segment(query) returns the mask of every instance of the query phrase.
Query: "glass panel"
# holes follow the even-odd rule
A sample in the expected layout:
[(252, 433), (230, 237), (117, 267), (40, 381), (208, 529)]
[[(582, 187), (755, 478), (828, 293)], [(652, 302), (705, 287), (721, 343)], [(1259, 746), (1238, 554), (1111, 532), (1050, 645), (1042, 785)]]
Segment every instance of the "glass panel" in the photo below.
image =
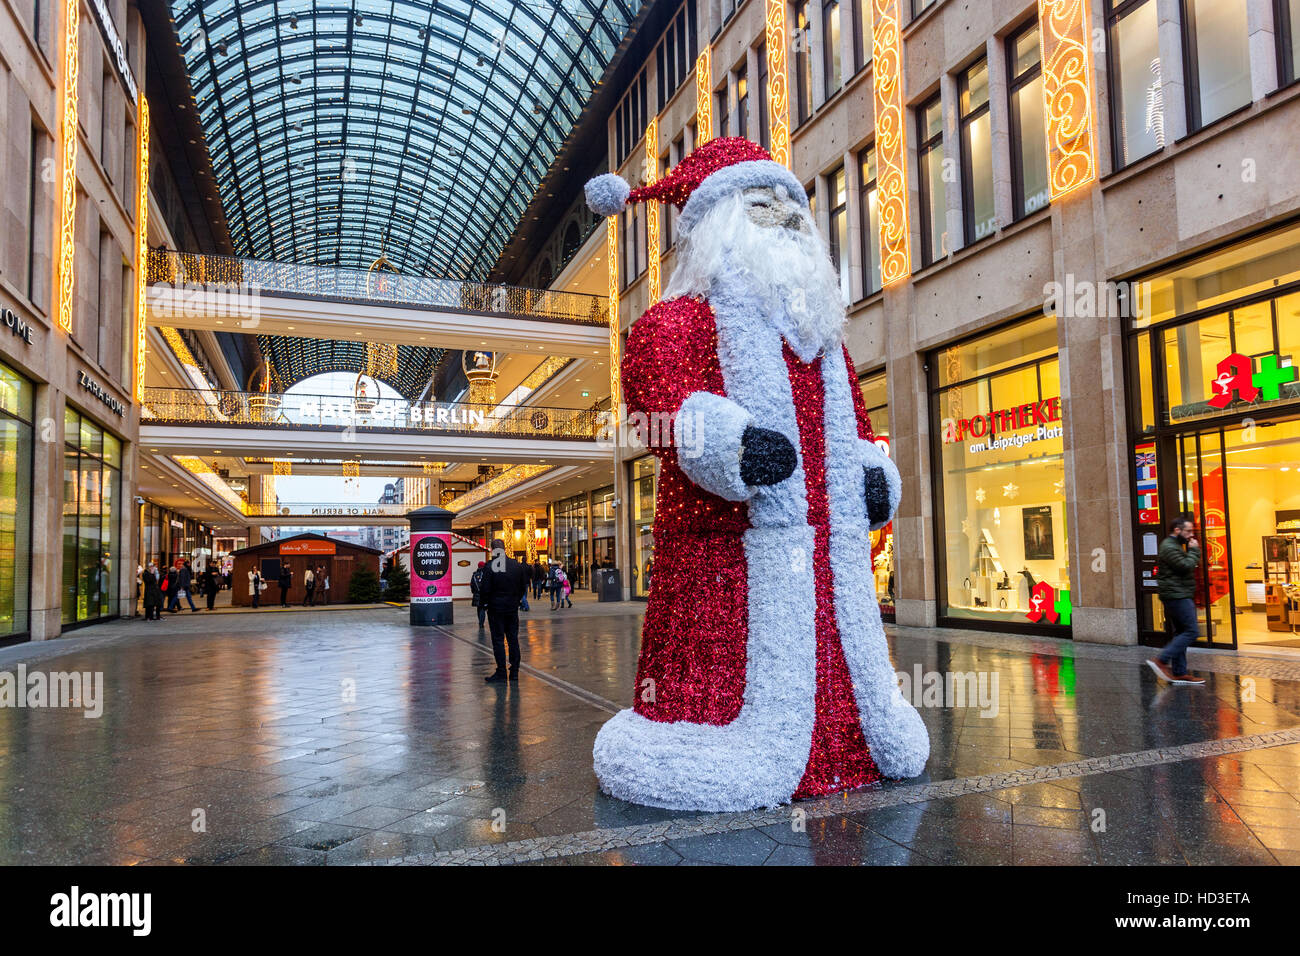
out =
[(1204, 403), (1212, 396), (1210, 381), (1215, 378), (1217, 363), (1232, 353), (1227, 313), (1164, 331), (1164, 346), (1166, 362), (1166, 391), (1171, 420), (1176, 421), (1207, 413)]
[(0, 410), (29, 423), (33, 421), (33, 387), (31, 383), (0, 362)]
[(99, 616), (103, 573), (103, 565), (100, 545), (101, 539), (102, 477), (99, 463), (83, 454), (81, 464), (80, 513), (78, 525), (78, 543), (77, 556), (78, 574), (77, 621)]
[(1300, 0), (1288, 0), (1289, 37), (1283, 37), (1282, 42), (1288, 46), (1290, 65), (1290, 75), (1283, 78), (1283, 83), (1295, 80), (1300, 72), (1300, 22)]
[(1220, 0), (1187, 0), (1193, 10), (1201, 124), (1206, 125), (1251, 101), (1251, 88), (1246, 3)]
[(988, 69), (986, 60), (982, 60), (965, 72), (960, 101), (961, 113), (964, 118), (988, 102)]
[(970, 184), (971, 194), (968, 201), (968, 212), (972, 217), (972, 235), (976, 241), (994, 233), (997, 225), (994, 207), (992, 158), (990, 131), (991, 114), (987, 111), (966, 126)]
[(106, 466), (103, 470), (103, 485), (102, 492), (103, 506), (100, 531), (100, 585), (99, 614), (103, 616), (116, 614), (119, 600), (117, 588), (121, 549), (119, 540), (120, 526), (120, 471)]
[(828, 96), (839, 89), (842, 81), (840, 10), (839, 2), (826, 4), (823, 10), (823, 34), (826, 72), (825, 79), (826, 95)]
[(1018, 77), (1039, 64), (1039, 41), (1038, 28), (1027, 29), (1016, 38), (1014, 52), (1014, 76)]
[(1151, 0), (1142, 5), (1114, 23), (1111, 32), (1112, 65), (1119, 88), (1112, 100), (1112, 109), (1118, 110), (1117, 123), (1119, 138), (1116, 148), (1122, 166), (1164, 147), (1165, 142), (1163, 114), (1166, 106), (1161, 85), (1161, 67), (1157, 37), (1157, 3)]
[[(0, 637), (21, 633), (28, 629), (31, 505), (31, 477), (33, 446), (32, 426), (0, 414)], [(19, 394), (22, 389), (5, 384), (10, 399)]]
[(1203, 588), (1208, 588), (1208, 598), (1198, 594), (1198, 606), (1206, 607), (1210, 625), (1210, 637), (1216, 642), (1231, 642), (1233, 638), (1230, 574), (1228, 559), (1226, 481), (1219, 434), (1215, 431), (1202, 434), (1200, 439), (1201, 473), (1199, 500), (1202, 510), (1197, 519), (1198, 539), (1201, 543), (1205, 573)]
[(867, 268), (866, 283), (866, 290), (868, 294), (878, 291), (881, 287), (879, 240), (879, 206), (876, 185), (875, 153), (873, 148), (867, 150), (861, 162), (861, 182), (864, 187), (863, 208), (860, 212), (865, 225), (863, 243), (865, 252), (864, 259)]
[(109, 433), (105, 432), (103, 436), (103, 451), (104, 461), (111, 466), (117, 468), (121, 468), (121, 441)]
[(1154, 431), (1155, 425), (1154, 396), (1154, 387), (1150, 347), (1150, 333), (1144, 332), (1138, 335), (1135, 344), (1135, 367), (1137, 378), (1136, 390), (1138, 418), (1137, 425), (1140, 432), (1146, 434)]
[(1017, 115), (1020, 140), (1017, 146), (1021, 179), (1022, 207), (1017, 213), (1022, 217), (1048, 205), (1050, 198), (1048, 178), (1043, 95), (1043, 81), (1040, 75), (1021, 88), (1013, 95), (1013, 107)]
[(946, 185), (943, 178), (943, 167), (944, 151), (941, 143), (925, 151), (922, 161), (926, 187), (925, 199), (926, 207), (923, 211), (928, 227), (928, 244), (924, 250), (924, 262), (928, 264), (943, 258), (947, 253)]
[(80, 454), (73, 448), (66, 448), (65, 453), (63, 511), (63, 556), (62, 579), (63, 594), (61, 619), (64, 624), (77, 620), (77, 516), (80, 478), (79, 473)]
[(97, 457), (102, 454), (103, 438), (103, 432), (88, 419), (80, 419), (79, 442), (81, 450)]
[[(1197, 311), (1300, 279), (1300, 226), (1284, 230), (1241, 243), (1145, 279), (1142, 284), (1143, 289), (1141, 314), (1135, 317), (1134, 325), (1140, 327)], [(1284, 325), (1279, 314), (1279, 330)]]
[(1055, 354), (1057, 350), (1056, 321), (1053, 316), (1041, 316), (980, 338), (948, 347), (941, 351), (938, 374), (940, 386), (963, 381), (1037, 358)]
[(1289, 357), (1293, 364), (1300, 364), (1300, 292), (1278, 298), (1275, 302), (1279, 343), (1279, 352), (1284, 360)]

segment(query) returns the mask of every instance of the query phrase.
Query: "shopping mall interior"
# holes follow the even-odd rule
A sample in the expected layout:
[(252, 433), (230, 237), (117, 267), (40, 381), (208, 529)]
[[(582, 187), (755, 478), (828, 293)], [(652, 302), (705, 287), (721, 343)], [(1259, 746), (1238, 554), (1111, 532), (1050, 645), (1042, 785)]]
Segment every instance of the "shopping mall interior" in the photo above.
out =
[[(0, 862), (525, 862), (551, 856), (578, 862), (1300, 862), (1300, 560), (1300, 0), (477, 0), (0, 0), (0, 204), (0, 672), (27, 660), (107, 671), (109, 689), (220, 743), (221, 761), (186, 761), (174, 739), (129, 733), (98, 743), (64, 718), (0, 709)], [(702, 243), (686, 197), (737, 156), (764, 163), (829, 269), (835, 346), (845, 345), (853, 410), (824, 421), (825, 443), (847, 422), (898, 493), (882, 521), (872, 511), (807, 554), (845, 545), (898, 672), (1000, 672), (1003, 708), (982, 736), (975, 711), (946, 702), (919, 710), (931, 742), (925, 782), (946, 785), (1005, 771), (1005, 783), (943, 794), (913, 821), (903, 789), (819, 816), (817, 836), (789, 842), (776, 818), (734, 824), (716, 849), (701, 818), (673, 816), (682, 833), (649, 841), (635, 828), (660, 821), (592, 777), (592, 741), (658, 671), (725, 666), (715, 635), (768, 566), (725, 536), (770, 531), (750, 490), (719, 492), (675, 451), (634, 426), (642, 399), (701, 373), (684, 318), (653, 348), (644, 339), (710, 296), (681, 279)], [(538, 589), (520, 627), (528, 701), (482, 683), (493, 647), (475, 620), (473, 576), (499, 539), (510, 557), (568, 579), (573, 607)], [(1202, 543), (1191, 666), (1209, 677), (1208, 693), (1170, 706), (1142, 663), (1171, 637), (1155, 559), (1174, 516), (1186, 514)], [(1120, 801), (1151, 788), (1126, 755), (1154, 753), (1150, 774), (1235, 809), (1198, 827), (1160, 816), (1159, 832), (1088, 835), (1089, 786)], [(209, 841), (131, 817), (175, 779), (201, 789), (217, 780), (255, 827)], [(63, 793), (98, 759), (151, 769), (138, 780), (115, 774), (84, 815), (116, 822), (91, 849), (54, 806), (7, 788), (40, 773)], [(421, 567), (412, 513), (445, 515), (449, 583), (438, 627), (413, 628)], [(301, 681), (248, 705), (272, 731), (249, 732), (222, 680)], [(339, 671), (376, 693), (374, 711), (320, 712)], [(701, 647), (668, 666), (643, 629), (700, 627)], [(987, 840), (948, 842), (960, 803), (988, 813)], [(1114, 760), (1052, 790), (1031, 774), (1087, 757)], [(150, 567), (163, 582), (169, 645), (146, 618)], [(709, 430), (704, 454), (740, 457), (760, 439)], [(608, 209), (586, 187), (611, 172), (633, 191)], [(726, 369), (705, 391), (726, 403), (754, 385)], [(674, 536), (686, 513), (717, 519), (690, 548)], [(710, 361), (736, 347), (720, 316), (705, 334)], [(801, 468), (830, 446), (777, 435)], [(802, 521), (764, 550), (802, 560)], [(1018, 794), (1042, 812), (1016, 843)], [(514, 822), (503, 843), (483, 820), (503, 805)], [(255, 601), (285, 571), (292, 590)], [(1233, 739), (1236, 757), (1196, 749)]]

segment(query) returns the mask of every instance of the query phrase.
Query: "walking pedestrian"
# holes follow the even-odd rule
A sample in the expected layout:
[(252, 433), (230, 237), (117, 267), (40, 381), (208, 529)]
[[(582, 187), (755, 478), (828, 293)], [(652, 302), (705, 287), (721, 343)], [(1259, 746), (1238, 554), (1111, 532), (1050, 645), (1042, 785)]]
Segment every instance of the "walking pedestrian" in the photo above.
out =
[(194, 582), (194, 576), (189, 561), (185, 560), (175, 570), (175, 575), (174, 579), (169, 578), (170, 583), (175, 586), (169, 586), (170, 602), (169, 611), (176, 612), (180, 610), (180, 602), (183, 597), (188, 604), (192, 612), (198, 612), (191, 593)]
[(477, 609), (478, 625), (479, 631), (484, 629), (487, 610), (487, 605), (481, 595), (481, 590), (486, 562), (480, 561), (470, 580), (471, 596), (471, 603)]
[(557, 573), (559, 580), (559, 587), (560, 607), (572, 607), (571, 595), (572, 589), (572, 585), (571, 581), (563, 569), (558, 569)]
[[(518, 640), (520, 602), (529, 586), (531, 575), (527, 567), (506, 554), (503, 540), (493, 540), (492, 558), (485, 570), (480, 587), (480, 600), (486, 601), (496, 670), (484, 680), (491, 683), (516, 679), (521, 656)], [(507, 661), (506, 646), (507, 640), (509, 645), (509, 670), (507, 676), (506, 665)]]
[(214, 610), (215, 600), (220, 588), (220, 578), (214, 569), (209, 564), (201, 575), (201, 584), (206, 600), (206, 610)]
[(277, 581), (280, 591), (280, 599), (281, 607), (288, 608), (289, 604), (288, 594), (291, 587), (292, 579), (292, 572), (288, 565), (282, 563), (280, 569)]
[(159, 570), (155, 563), (151, 561), (149, 565), (142, 573), (141, 578), (143, 597), (143, 603), (146, 621), (155, 621), (160, 619), (163, 600)]
[(1198, 615), (1195, 600), (1195, 575), (1201, 561), (1201, 548), (1195, 536), (1193, 521), (1182, 515), (1171, 524), (1169, 536), (1161, 543), (1157, 554), (1156, 569), (1158, 592), (1173, 636), (1156, 657), (1146, 661), (1160, 680), (1176, 684), (1198, 686), (1205, 684), (1205, 679), (1191, 674), (1187, 669), (1186, 648), (1199, 637)]

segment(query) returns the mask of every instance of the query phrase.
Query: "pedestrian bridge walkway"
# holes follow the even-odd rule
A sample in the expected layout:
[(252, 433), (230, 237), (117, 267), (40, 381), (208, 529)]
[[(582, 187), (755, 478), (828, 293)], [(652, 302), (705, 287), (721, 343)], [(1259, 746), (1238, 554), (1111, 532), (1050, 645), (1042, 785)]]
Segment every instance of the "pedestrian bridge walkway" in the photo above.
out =
[(582, 409), (439, 402), (414, 402), (390, 398), (364, 398), (285, 393), (241, 392), (207, 389), (146, 388), (141, 417), (141, 442), (162, 454), (225, 454), (252, 457), (298, 455), (306, 457), (383, 457), (387, 460), (417, 460), (435, 456), (438, 461), (520, 462), (533, 461), (586, 461), (613, 455), (607, 434), (611, 424), (608, 413), (591, 408)]
[(148, 258), (148, 324), (158, 326), (338, 340), (376, 341), (402, 345), (497, 351), (541, 351), (548, 355), (583, 357), (606, 354), (609, 348), (608, 301), (600, 296), (374, 271), (153, 250)]

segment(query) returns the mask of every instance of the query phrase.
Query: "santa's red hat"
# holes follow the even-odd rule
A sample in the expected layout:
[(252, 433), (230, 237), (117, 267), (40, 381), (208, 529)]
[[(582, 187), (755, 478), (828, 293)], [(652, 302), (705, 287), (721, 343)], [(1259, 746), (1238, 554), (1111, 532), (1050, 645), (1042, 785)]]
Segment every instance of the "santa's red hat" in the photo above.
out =
[(629, 202), (656, 201), (671, 203), (683, 210), (679, 228), (687, 232), (708, 207), (725, 197), (751, 187), (780, 187), (806, 205), (807, 197), (802, 185), (786, 167), (773, 161), (769, 153), (761, 146), (739, 137), (726, 137), (711, 140), (699, 146), (666, 175), (654, 183), (633, 189), (618, 174), (608, 173), (595, 177), (586, 184), (585, 192), (588, 205), (597, 215), (610, 216), (621, 213)]

